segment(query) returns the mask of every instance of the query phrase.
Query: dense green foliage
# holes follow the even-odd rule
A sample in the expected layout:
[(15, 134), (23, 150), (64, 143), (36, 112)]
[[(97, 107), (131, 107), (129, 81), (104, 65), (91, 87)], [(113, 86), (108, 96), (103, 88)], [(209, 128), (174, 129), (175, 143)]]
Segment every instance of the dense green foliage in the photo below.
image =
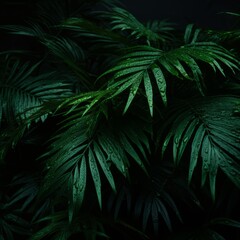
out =
[[(227, 31), (202, 30), (191, 24), (183, 30), (175, 29), (173, 24), (159, 20), (141, 23), (118, 3), (106, 0), (92, 1), (41, 1), (35, 7), (34, 17), (24, 25), (1, 25), (1, 31), (16, 42), (15, 46), (0, 53), (0, 123), (1, 129), (0, 168), (0, 240), (29, 239), (33, 240), (48, 239), (64, 240), (71, 239), (137, 239), (232, 240), (240, 238), (239, 202), (240, 198), (240, 76), (239, 47), (240, 40), (239, 29)], [(23, 39), (27, 43), (19, 46), (17, 41)]]

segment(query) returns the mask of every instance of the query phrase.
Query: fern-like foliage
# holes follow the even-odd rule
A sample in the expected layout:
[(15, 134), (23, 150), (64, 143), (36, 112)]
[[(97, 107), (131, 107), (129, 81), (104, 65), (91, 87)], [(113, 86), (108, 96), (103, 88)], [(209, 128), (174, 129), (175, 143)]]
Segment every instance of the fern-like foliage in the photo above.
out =
[[(59, 81), (54, 72), (41, 73), (37, 75), (36, 73), (40, 63), (37, 63), (31, 66), (29, 63), (21, 63), (10, 58), (11, 59), (6, 58), (6, 65), (2, 68), (1, 75), (0, 90), (1, 96), (0, 103), (0, 122), (2, 121), (3, 115), (9, 121), (19, 118), (21, 119), (26, 118), (35, 112), (41, 104), (47, 101), (55, 99), (59, 99), (72, 96), (71, 85), (63, 78)], [(44, 120), (44, 117), (41, 118)]]
[(212, 97), (184, 103), (171, 111), (169, 118), (167, 118), (165, 126), (169, 131), (163, 143), (162, 153), (164, 153), (170, 142), (173, 141), (173, 158), (175, 163), (178, 164), (184, 154), (188, 145), (191, 144), (191, 149), (188, 179), (190, 183), (193, 174), (198, 162), (200, 162), (202, 175), (202, 185), (206, 184), (205, 183), (208, 176), (209, 178), (210, 187), (213, 199), (215, 198), (215, 191), (217, 173), (219, 168), (226, 174), (238, 188), (240, 185), (239, 173), (240, 169), (239, 161), (240, 151), (239, 143), (240, 139), (240, 125), (239, 116), (234, 114), (234, 109), (238, 106), (240, 101), (238, 97), (224, 96), (217, 97)]

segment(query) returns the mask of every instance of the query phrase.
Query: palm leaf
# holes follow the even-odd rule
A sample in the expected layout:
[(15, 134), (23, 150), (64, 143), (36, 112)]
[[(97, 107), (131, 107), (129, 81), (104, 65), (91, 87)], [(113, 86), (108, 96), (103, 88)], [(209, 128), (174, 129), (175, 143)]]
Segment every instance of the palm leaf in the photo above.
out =
[[(144, 165), (146, 164), (146, 153), (149, 149), (149, 140), (150, 130), (147, 124), (143, 121), (138, 123), (133, 119), (128, 120), (121, 119), (121, 124), (123, 121), (127, 124), (119, 125), (117, 121), (113, 121), (114, 126), (108, 126), (104, 121), (100, 124), (98, 119), (101, 115), (95, 112), (82, 116), (82, 114), (71, 112), (67, 115), (65, 120), (61, 123), (62, 126), (58, 134), (51, 139), (52, 143), (48, 152), (41, 157), (46, 158), (47, 172), (42, 190), (43, 195), (60, 190), (64, 184), (67, 184), (70, 193), (69, 198), (70, 199), (69, 214), (70, 222), (81, 206), (85, 195), (85, 190), (88, 184), (87, 176), (91, 175), (95, 188), (100, 208), (101, 207), (102, 195), (101, 185), (102, 179), (102, 174), (106, 177), (112, 189), (116, 191), (114, 174), (112, 174), (113, 166), (124, 176), (126, 177), (128, 173), (129, 161), (129, 156), (146, 172)], [(66, 141), (70, 144), (65, 145)]]
[(240, 125), (239, 116), (234, 115), (234, 110), (239, 103), (239, 98), (230, 96), (220, 97), (210, 97), (205, 99), (185, 103), (181, 105), (178, 105), (179, 109), (174, 108), (173, 112), (171, 112), (165, 127), (170, 127), (169, 132), (164, 141), (166, 143), (163, 147), (163, 153), (172, 138), (173, 140), (173, 158), (175, 163), (178, 164), (187, 147), (191, 144), (191, 152), (189, 168), (189, 182), (190, 182), (195, 168), (200, 160), (201, 158), (202, 172), (202, 185), (204, 185), (208, 175), (209, 177), (210, 187), (213, 199), (215, 196), (215, 183), (218, 169), (220, 168), (231, 180), (238, 188), (240, 183), (238, 176), (240, 172), (240, 165), (238, 162), (240, 154), (239, 139), (240, 141)]
[(191, 44), (165, 52), (155, 48), (147, 46), (143, 46), (133, 47), (127, 50), (127, 54), (122, 57), (116, 66), (105, 72), (100, 78), (110, 74), (112, 75), (109, 87), (109, 89), (115, 89), (115, 93), (113, 97), (129, 89), (130, 91), (124, 112), (126, 112), (141, 87), (141, 83), (144, 82), (146, 97), (149, 105), (150, 113), (153, 114), (153, 93), (152, 89), (156, 85), (163, 101), (166, 105), (167, 100), (166, 91), (167, 86), (166, 79), (167, 74), (170, 74), (176, 77), (195, 81), (201, 93), (204, 94), (204, 82), (202, 79), (203, 73), (196, 61), (204, 62), (210, 65), (214, 71), (218, 70), (224, 75), (224, 71), (221, 65), (229, 68), (233, 71), (238, 68), (236, 59), (225, 49), (213, 43), (205, 43), (197, 43)]
[[(115, 190), (114, 178), (110, 169), (111, 165), (114, 165), (125, 176), (128, 163), (128, 161), (124, 152), (119, 146), (118, 142), (112, 134), (104, 129), (100, 130), (95, 133), (94, 129), (96, 122), (96, 117), (85, 116), (80, 119), (75, 120), (74, 124), (63, 126), (64, 132), (61, 132), (51, 140), (53, 141), (51, 148), (45, 156), (47, 159), (47, 173), (44, 183), (43, 190), (46, 194), (46, 189), (51, 192), (61, 189), (63, 185), (68, 183), (68, 187), (72, 193), (72, 204), (69, 210), (71, 216), (73, 211), (76, 213), (77, 209), (81, 206), (84, 196), (86, 187), (88, 183), (86, 179), (86, 175), (89, 169), (94, 183), (100, 207), (101, 207), (101, 176), (102, 172), (108, 180), (111, 187)], [(99, 165), (102, 170), (101, 175), (100, 172)], [(67, 140), (70, 144), (65, 144)], [(70, 121), (74, 121), (71, 117)]]
[(112, 30), (117, 30), (124, 31), (129, 30), (131, 36), (135, 36), (136, 39), (142, 38), (142, 37), (146, 39), (147, 43), (150, 45), (152, 40), (152, 42), (154, 42), (158, 41), (163, 40), (159, 34), (153, 31), (149, 28), (145, 26), (136, 19), (132, 14), (125, 10), (121, 8), (115, 7), (114, 9), (113, 7), (113, 11), (114, 12), (105, 14), (106, 16), (110, 17), (111, 20)]
[[(38, 68), (40, 63), (35, 64), (31, 66), (27, 63), (21, 64), (18, 60), (12, 63), (9, 59), (4, 70), (1, 74), (0, 93), (1, 97), (0, 104), (0, 117), (4, 116), (8, 119), (15, 119), (19, 118), (22, 119), (28, 117), (37, 111), (42, 104), (50, 100), (62, 99), (68, 97), (72, 95), (71, 86), (64, 78), (63, 76), (59, 79), (55, 72), (36, 74)], [(41, 118), (43, 121), (46, 117), (46, 115)], [(0, 118), (0, 123), (2, 120)]]

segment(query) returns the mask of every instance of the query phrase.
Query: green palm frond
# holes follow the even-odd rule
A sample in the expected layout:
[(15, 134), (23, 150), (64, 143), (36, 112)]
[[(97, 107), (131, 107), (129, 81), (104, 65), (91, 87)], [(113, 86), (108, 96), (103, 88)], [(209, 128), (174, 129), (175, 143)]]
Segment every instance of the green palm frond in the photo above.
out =
[[(0, 146), (1, 144), (0, 153), (0, 164), (2, 164), (5, 160), (5, 158), (9, 150), (14, 150), (17, 145), (26, 135), (34, 123), (39, 122), (40, 119), (42, 123), (46, 118), (47, 117), (57, 110), (57, 108), (62, 101), (63, 100), (51, 100), (49, 101), (43, 102), (41, 105), (33, 108), (28, 109), (28, 108), (22, 113), (20, 115), (20, 120), (18, 115), (17, 121), (16, 123), (16, 118), (11, 115), (11, 119), (10, 120), (8, 116), (6, 120), (5, 118), (5, 114), (2, 122), (5, 123), (3, 128), (0, 132)], [(6, 122), (4, 121), (7, 120)]]
[(162, 42), (164, 42), (169, 38), (168, 33), (168, 31), (173, 29), (169, 26), (160, 22), (154, 22), (150, 23), (146, 26), (137, 20), (132, 14), (125, 10), (121, 8), (117, 8), (113, 8), (113, 12), (105, 14), (105, 15), (111, 19), (112, 30), (129, 31), (130, 35), (128, 36), (134, 36), (136, 40), (137, 39), (141, 39), (141, 38), (145, 39), (148, 45), (151, 45), (151, 43)]
[[(37, 73), (38, 68), (41, 63), (37, 63), (31, 66), (30, 63), (21, 63), (17, 60), (6, 59), (6, 64), (1, 73), (0, 91), (1, 95), (0, 104), (0, 116), (3, 117), (3, 116), (10, 120), (19, 118), (22, 119), (27, 117), (36, 112), (39, 107), (45, 102), (50, 100), (54, 100), (62, 99), (68, 97), (72, 95), (71, 84), (66, 81), (62, 75), (60, 80), (55, 72), (50, 72), (38, 74)], [(42, 116), (42, 121), (46, 117)], [(0, 123), (2, 120), (0, 118)]]
[(217, 172), (219, 168), (226, 174), (238, 188), (240, 184), (239, 176), (240, 172), (240, 166), (239, 162), (240, 150), (239, 144), (240, 138), (240, 125), (239, 116), (234, 114), (234, 110), (239, 104), (239, 97), (234, 97), (221, 96), (217, 97), (211, 97), (190, 102), (187, 102), (180, 105), (171, 112), (170, 117), (166, 121), (165, 127), (169, 127), (169, 132), (165, 138), (162, 149), (163, 154), (171, 141), (173, 142), (173, 158), (175, 163), (178, 164), (186, 150), (186, 148), (191, 142), (191, 150), (188, 180), (191, 181), (194, 170), (196, 167), (198, 162), (201, 162), (202, 170), (202, 185), (205, 184), (207, 176), (209, 176), (210, 186), (213, 199), (215, 198), (215, 187)]
[(111, 74), (113, 75), (109, 85), (109, 89), (116, 89), (114, 96), (119, 94), (129, 89), (130, 91), (124, 112), (126, 112), (141, 87), (143, 81), (146, 96), (148, 103), (151, 116), (153, 113), (153, 90), (156, 86), (161, 96), (163, 102), (166, 106), (167, 100), (167, 84), (166, 80), (167, 74), (180, 78), (188, 79), (196, 82), (200, 92), (204, 93), (204, 83), (202, 79), (203, 74), (197, 62), (203, 62), (208, 64), (212, 67), (214, 71), (218, 70), (224, 75), (224, 71), (221, 65), (229, 68), (233, 71), (238, 68), (236, 59), (225, 49), (213, 43), (196, 43), (183, 46), (166, 52), (149, 46), (139, 46), (128, 49), (126, 54), (122, 57), (117, 65), (106, 72), (101, 77)]
[(52, 34), (48, 33), (38, 24), (29, 24), (29, 26), (22, 26), (14, 25), (0, 26), (9, 31), (13, 34), (33, 37), (38, 39), (39, 43), (44, 45), (50, 53), (57, 57), (71, 68), (71, 70), (81, 78), (83, 79), (87, 78), (87, 74), (79, 63), (82, 63), (85, 58), (84, 53), (81, 47), (74, 41), (72, 39), (61, 36), (60, 37), (59, 32), (57, 37)]
[[(85, 190), (88, 184), (89, 175), (93, 181), (99, 204), (101, 208), (102, 202), (102, 192), (101, 185), (102, 174), (106, 177), (112, 189), (116, 191), (115, 183), (115, 179), (112, 171), (113, 165), (125, 178), (128, 174), (129, 162), (129, 156), (142, 168), (146, 171), (144, 165), (145, 152), (149, 149), (148, 136), (146, 127), (141, 125), (141, 123), (136, 124), (130, 121), (116, 131), (114, 126), (111, 127), (99, 121), (97, 112), (93, 114), (83, 116), (78, 114), (74, 115), (70, 114), (67, 118), (59, 132), (52, 140), (51, 146), (49, 150), (43, 157), (47, 157), (47, 165), (46, 169), (47, 173), (44, 182), (43, 190), (45, 193), (55, 191), (62, 188), (62, 186), (67, 184), (70, 194), (69, 218), (71, 220), (82, 204), (85, 194)], [(136, 132), (141, 133), (140, 135)]]
[[(82, 203), (84, 196), (87, 183), (87, 175), (90, 171), (98, 197), (99, 205), (102, 206), (101, 189), (101, 182), (98, 164), (100, 165), (112, 188), (115, 189), (115, 184), (108, 162), (108, 157), (113, 159), (109, 159), (109, 161), (113, 161), (121, 172), (125, 174), (125, 168), (126, 162), (121, 157), (121, 151), (119, 154), (117, 147), (113, 146), (113, 144), (108, 145), (108, 142), (111, 142), (111, 138), (106, 138), (106, 142), (102, 143), (97, 140), (93, 140), (92, 131), (96, 123), (93, 122), (95, 118), (83, 117), (85, 118), (74, 120), (75, 124), (73, 125), (63, 133), (53, 139), (53, 143), (50, 150), (46, 155), (48, 156), (47, 165), (47, 174), (44, 183), (44, 192), (47, 188), (51, 191), (61, 188), (63, 183), (68, 185), (70, 193), (71, 204), (69, 211), (69, 218), (72, 219), (72, 215), (78, 210)], [(112, 155), (106, 157), (105, 152), (108, 148), (112, 148)], [(69, 144), (63, 144), (68, 138)]]

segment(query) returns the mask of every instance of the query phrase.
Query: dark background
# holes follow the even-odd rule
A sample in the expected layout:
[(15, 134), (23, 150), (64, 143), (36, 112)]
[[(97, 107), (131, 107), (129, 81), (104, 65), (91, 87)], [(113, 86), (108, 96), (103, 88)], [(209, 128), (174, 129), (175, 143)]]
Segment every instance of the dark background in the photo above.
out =
[(223, 29), (235, 27), (233, 25), (233, 17), (222, 13), (227, 11), (240, 13), (240, 0), (122, 0), (121, 2), (125, 4), (125, 5), (135, 16), (144, 21), (154, 19), (167, 19), (180, 25), (178, 26), (183, 26), (189, 23), (194, 23), (200, 27), (206, 28)]
[[(154, 19), (168, 19), (169, 21), (177, 23), (179, 27), (182, 27), (188, 23), (194, 23), (200, 27), (206, 28), (223, 29), (228, 29), (234, 27), (233, 24), (232, 16), (228, 16), (222, 13), (227, 11), (240, 12), (240, 0), (118, 0), (122, 2), (128, 10), (132, 13), (139, 19), (143, 21)], [(14, 24), (21, 23), (32, 10), (31, 7), (34, 0), (0, 0), (0, 24), (7, 24), (12, 23)]]

